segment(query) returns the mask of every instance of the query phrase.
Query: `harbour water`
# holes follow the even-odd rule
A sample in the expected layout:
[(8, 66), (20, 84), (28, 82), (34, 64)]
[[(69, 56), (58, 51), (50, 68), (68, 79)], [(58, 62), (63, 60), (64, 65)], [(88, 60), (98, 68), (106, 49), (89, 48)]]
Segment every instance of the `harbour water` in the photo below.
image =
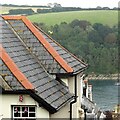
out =
[(116, 81), (114, 80), (89, 80), (89, 83), (93, 85), (93, 100), (97, 105), (100, 109), (100, 110), (104, 111), (109, 110), (113, 110), (114, 108), (118, 103), (118, 87), (120, 87), (120, 86), (117, 86), (115, 85)]

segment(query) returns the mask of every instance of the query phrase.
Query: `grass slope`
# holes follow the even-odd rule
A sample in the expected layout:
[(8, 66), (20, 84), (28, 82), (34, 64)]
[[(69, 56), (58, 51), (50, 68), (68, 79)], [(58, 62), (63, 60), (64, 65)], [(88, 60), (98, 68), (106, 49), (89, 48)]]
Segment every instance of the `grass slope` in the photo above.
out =
[(37, 10), (38, 9), (47, 9), (43, 7), (42, 8), (40, 7), (16, 7), (4, 6), (0, 6), (0, 14), (8, 14), (9, 12), (9, 10), (14, 9), (32, 9), (35, 13)]
[(45, 23), (49, 26), (51, 25), (60, 24), (62, 22), (66, 22), (68, 23), (75, 19), (84, 20), (86, 20), (92, 23), (92, 24), (97, 23), (101, 23), (105, 25), (113, 26), (113, 25), (117, 24), (118, 20), (118, 11), (110, 10), (95, 10), (91, 11), (87, 10), (89, 11), (79, 11), (63, 12), (52, 13), (42, 14), (37, 14), (29, 16), (27, 17), (33, 22), (41, 23), (39, 22)]

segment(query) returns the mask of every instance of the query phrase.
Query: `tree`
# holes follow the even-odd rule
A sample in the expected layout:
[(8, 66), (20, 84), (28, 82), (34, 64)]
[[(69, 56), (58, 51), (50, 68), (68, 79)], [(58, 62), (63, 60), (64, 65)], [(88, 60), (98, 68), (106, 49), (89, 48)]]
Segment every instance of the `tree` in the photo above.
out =
[(53, 8), (55, 6), (51, 3), (48, 3), (47, 6)]
[(96, 9), (98, 10), (102, 10), (102, 7), (101, 6), (97, 6)]
[(34, 11), (31, 9), (12, 9), (10, 10), (9, 11), (10, 16), (11, 15), (24, 14), (29, 15), (34, 14)]
[(47, 6), (53, 8), (62, 7), (61, 4), (57, 3), (48, 3)]
[(97, 44), (97, 46), (103, 43), (103, 41), (101, 37), (97, 31), (95, 30), (93, 30), (89, 32), (88, 35), (88, 40), (94, 42), (96, 46)]
[(75, 26), (79, 26), (79, 22), (81, 22), (77, 19), (73, 20), (70, 24), (70, 25), (73, 29)]
[(81, 20), (80, 22), (79, 20), (79, 26), (84, 30), (86, 30), (87, 27), (91, 25), (90, 22), (89, 22), (85, 20)]
[[(115, 26), (111, 28), (102, 24), (98, 23), (91, 25), (85, 21), (85, 23), (80, 21), (81, 20), (75, 19), (70, 23), (62, 22), (62, 23), (58, 25), (59, 24), (53, 25), (55, 26), (48, 27), (44, 24), (39, 24), (39, 26), (43, 28), (47, 33), (49, 31), (47, 30), (53, 31), (53, 34), (50, 34), (50, 36), (66, 48), (71, 52), (77, 56), (81, 59), (85, 61), (89, 64), (89, 69), (88, 67), (87, 73), (91, 73), (90, 74), (93, 72), (96, 74), (110, 74), (117, 73), (118, 63), (118, 54), (117, 37), (118, 26)], [(90, 30), (86, 29), (89, 25), (90, 26)]]
[(53, 3), (54, 7), (55, 8), (62, 7), (61, 4), (55, 3)]
[(93, 24), (93, 26), (94, 30), (95, 29), (102, 38), (104, 41), (104, 39), (106, 36), (108, 34), (113, 32), (111, 28), (108, 26), (106, 26), (100, 23), (97, 23)]
[(103, 10), (110, 10), (110, 8), (108, 7), (103, 7)]
[(80, 20), (77, 19), (73, 20), (70, 24), (70, 26), (74, 28), (76, 26), (78, 26), (84, 30), (86, 30), (87, 27), (91, 25), (90, 22), (89, 22), (85, 20)]
[(105, 43), (106, 42), (111, 44), (116, 43), (117, 38), (114, 33), (108, 33), (110, 34), (106, 35), (105, 39)]

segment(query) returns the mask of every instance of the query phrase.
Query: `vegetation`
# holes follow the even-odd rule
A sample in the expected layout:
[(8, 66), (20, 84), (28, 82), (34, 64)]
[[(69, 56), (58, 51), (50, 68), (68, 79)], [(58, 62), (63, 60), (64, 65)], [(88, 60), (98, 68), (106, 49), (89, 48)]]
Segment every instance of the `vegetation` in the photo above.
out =
[(8, 4), (3, 4), (0, 6), (5, 7), (3, 6), (8, 7), (22, 7), (20, 8), (25, 7), (41, 7), (46, 8), (44, 7), (48, 8), (48, 6), (43, 6), (37, 5), (39, 6), (34, 5), (30, 6), (31, 5), (20, 5)]
[(58, 12), (71, 11), (78, 11), (82, 10), (82, 9), (78, 7), (79, 8), (73, 7), (54, 7), (50, 9), (39, 9), (38, 8), (37, 13), (45, 13)]
[(26, 15), (30, 15), (34, 14), (34, 11), (31, 9), (11, 9), (10, 11), (9, 9), (9, 14), (12, 15), (22, 14)]
[(111, 74), (116, 73), (118, 72), (117, 67), (118, 69), (118, 53), (117, 55), (118, 49), (118, 44), (117, 46), (118, 38), (117, 40), (118, 32), (117, 34), (118, 29), (117, 25), (112, 27), (107, 26), (100, 23), (94, 23), (93, 25), (89, 22), (88, 21), (76, 19), (69, 23), (63, 22), (59, 25), (57, 24), (53, 26), (49, 27), (47, 26), (43, 23), (36, 23), (36, 24), (47, 32), (53, 38), (70, 51), (84, 61), (89, 64), (89, 69), (88, 67), (87, 73), (92, 73), (94, 72), (96, 74)]
[(49, 7), (47, 6), (34, 6), (20, 5), (9, 5), (3, 4), (5, 5), (1, 5), (0, 14), (8, 14), (10, 10), (11, 10), (15, 9), (13, 10), (20, 9), (32, 9), (36, 14), (37, 10), (38, 9), (49, 9)]
[(77, 19), (82, 20), (86, 20), (90, 22), (92, 24), (97, 23), (101, 23), (105, 25), (111, 26), (111, 27), (115, 25), (116, 23), (117, 25), (118, 19), (118, 11), (112, 10), (90, 10), (92, 11), (88, 10), (89, 11), (85, 10), (87, 11), (79, 11), (63, 12), (50, 13), (42, 14), (37, 14), (29, 16), (27, 17), (33, 22), (40, 23), (44, 23), (48, 26), (54, 25), (56, 24), (60, 24), (61, 22), (65, 22), (70, 23), (72, 20)]
[[(118, 41), (118, 35), (119, 37), (118, 31), (118, 27), (120, 24), (118, 26), (118, 13), (117, 8), (113, 8), (115, 9), (110, 11), (108, 7), (101, 8), (99, 5), (96, 9), (98, 10), (91, 9), (87, 10), (89, 9), (84, 10), (80, 8), (78, 8), (82, 10), (78, 11), (71, 11), (72, 9), (77, 10), (77, 8), (61, 8), (60, 4), (50, 4), (49, 8), (54, 5), (54, 8), (50, 9), (45, 9), (41, 11), (41, 9), (36, 7), (37, 6), (31, 6), (33, 7), (31, 13), (35, 13), (39, 12), (41, 14), (37, 14), (28, 16), (29, 19), (40, 27), (45, 31), (53, 38), (66, 48), (71, 52), (90, 65), (86, 72), (92, 74), (90, 73), (101, 74), (113, 74), (118, 72), (118, 61), (119, 63), (118, 56), (118, 48), (119, 50)], [(12, 5), (12, 9), (23, 9), (24, 7), (23, 8), (16, 6)], [(9, 5), (6, 7), (9, 12), (10, 14), (19, 14), (19, 13), (10, 13), (11, 11), (8, 7)], [(25, 6), (25, 9), (29, 9), (32, 7), (28, 6)], [(3, 8), (1, 13), (5, 12)], [(20, 14), (25, 14), (25, 12), (21, 13)], [(52, 12), (50, 13), (45, 13), (47, 12)], [(70, 12), (65, 12), (65, 11), (69, 11)], [(5, 6), (2, 7), (5, 8)], [(25, 10), (20, 10), (23, 11)]]

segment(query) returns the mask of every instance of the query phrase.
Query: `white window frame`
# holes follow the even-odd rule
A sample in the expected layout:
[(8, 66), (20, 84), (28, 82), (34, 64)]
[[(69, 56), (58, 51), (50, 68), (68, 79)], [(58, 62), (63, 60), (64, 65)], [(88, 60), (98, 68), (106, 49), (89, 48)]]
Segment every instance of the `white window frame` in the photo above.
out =
[[(17, 120), (22, 119), (29, 119), (27, 120), (31, 119), (29, 120), (36, 119), (36, 106), (26, 105), (12, 105), (12, 116), (13, 120), (15, 119), (19, 119)], [(19, 114), (20, 112), (20, 117), (15, 117), (14, 114), (14, 108), (17, 108), (15, 107), (20, 107), (20, 111)], [(27, 107), (28, 109), (28, 117), (22, 117), (22, 113), (23, 113), (22, 109), (23, 107)], [(35, 108), (35, 112), (33, 112), (29, 111), (29, 107), (34, 107)], [(35, 117), (29, 117), (29, 113), (35, 113)]]

